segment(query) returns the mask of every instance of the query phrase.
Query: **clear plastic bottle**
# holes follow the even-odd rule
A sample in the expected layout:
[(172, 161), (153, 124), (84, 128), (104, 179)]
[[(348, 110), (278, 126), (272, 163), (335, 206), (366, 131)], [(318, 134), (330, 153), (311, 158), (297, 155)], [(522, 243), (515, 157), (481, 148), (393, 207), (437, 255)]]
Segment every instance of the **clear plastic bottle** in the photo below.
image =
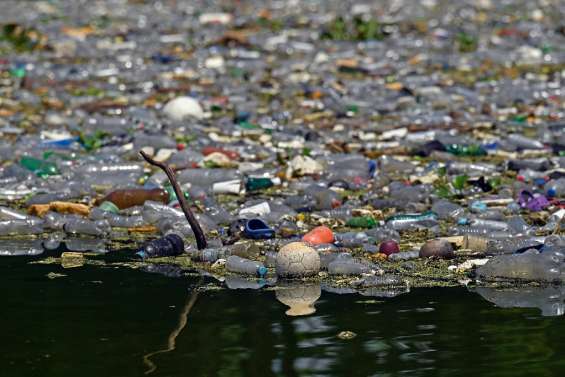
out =
[(0, 207), (0, 220), (26, 220), (28, 217), (28, 215), (19, 211), (7, 207), (1, 206)]
[(547, 196), (550, 197), (562, 198), (565, 197), (565, 178), (561, 178), (556, 180), (551, 180), (546, 183), (544, 187)]
[(44, 229), (42, 220), (37, 221), (34, 219), (27, 219), (23, 220), (17, 219), (7, 220), (0, 221), (0, 235), (27, 235), (38, 234), (42, 233)]
[(214, 183), (241, 179), (241, 175), (234, 169), (186, 169), (177, 173), (177, 179), (180, 184), (188, 183), (205, 187), (211, 187)]
[(226, 267), (227, 271), (243, 274), (249, 275), (253, 275), (263, 277), (266, 275), (267, 271), (266, 267), (260, 262), (254, 261), (244, 258), (238, 256), (232, 255), (227, 258), (226, 263)]
[(211, 263), (215, 262), (219, 259), (225, 259), (229, 254), (226, 248), (207, 248), (202, 250), (194, 250), (191, 255), (191, 257), (194, 261), (201, 262), (206, 262)]
[(374, 272), (374, 269), (370, 266), (364, 263), (359, 262), (352, 259), (350, 260), (344, 260), (336, 259), (328, 264), (328, 273), (331, 275), (356, 275), (369, 274)]
[(42, 254), (44, 251), (41, 240), (4, 240), (0, 242), (0, 256), (34, 256)]
[(64, 231), (71, 234), (78, 234), (96, 236), (103, 236), (109, 233), (110, 229), (110, 224), (105, 220), (92, 221), (87, 219), (75, 217), (70, 217), (65, 223), (63, 227)]

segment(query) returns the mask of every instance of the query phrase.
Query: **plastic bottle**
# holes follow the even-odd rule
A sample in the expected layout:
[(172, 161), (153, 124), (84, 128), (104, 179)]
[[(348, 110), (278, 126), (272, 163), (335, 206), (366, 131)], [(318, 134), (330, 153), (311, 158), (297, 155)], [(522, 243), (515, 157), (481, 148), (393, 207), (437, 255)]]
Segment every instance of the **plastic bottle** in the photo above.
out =
[(151, 224), (155, 224), (160, 220), (164, 218), (182, 219), (184, 216), (183, 212), (174, 208), (158, 202), (150, 201), (146, 201), (143, 205), (142, 215), (146, 223)]
[(176, 234), (172, 233), (161, 238), (153, 240), (144, 245), (142, 249), (136, 253), (138, 255), (144, 259), (147, 258), (156, 257), (175, 256), (180, 255), (184, 253), (184, 243), (183, 238)]
[(503, 221), (488, 220), (476, 218), (471, 220), (470, 219), (470, 223), (471, 227), (475, 227), (492, 230), (493, 231), (507, 231), (509, 228), (509, 224)]
[(531, 232), (532, 230), (531, 226), (520, 216), (514, 216), (507, 219), (507, 223), (510, 231), (514, 233), (521, 234), (525, 234)]
[(546, 225), (542, 227), (543, 232), (544, 231), (551, 231), (553, 232), (562, 221), (565, 216), (565, 209), (560, 209), (552, 214), (547, 221)]
[(241, 179), (240, 174), (236, 170), (230, 169), (186, 169), (179, 172), (176, 177), (180, 184), (189, 183), (205, 187), (211, 187), (214, 183)]
[(46, 228), (54, 230), (62, 230), (67, 220), (67, 217), (56, 212), (50, 211), (45, 214), (44, 219)]
[(202, 203), (205, 208), (205, 213), (214, 221), (219, 224), (228, 224), (233, 221), (234, 217), (222, 206), (216, 202), (216, 201), (213, 197), (209, 197), (202, 201)]
[(0, 220), (26, 220), (28, 217), (28, 215), (19, 211), (11, 209), (11, 208), (0, 206)]
[(304, 192), (312, 197), (316, 200), (315, 209), (320, 210), (330, 210), (338, 207), (342, 204), (340, 196), (338, 193), (330, 189), (316, 187), (314, 190), (313, 186)]
[(118, 214), (114, 214), (110, 213), (106, 218), (106, 219), (112, 227), (130, 228), (142, 226), (146, 224), (142, 216), (123, 216)]
[(465, 211), (464, 208), (456, 204), (446, 200), (439, 200), (432, 205), (431, 211), (436, 214), (437, 214), (438, 218), (443, 219), (449, 219), (454, 220), (463, 215)]
[(226, 268), (228, 271), (238, 273), (250, 275), (255, 275), (260, 277), (264, 277), (266, 275), (267, 271), (266, 267), (260, 262), (253, 261), (248, 259), (239, 257), (239, 256), (232, 255), (227, 258), (226, 264)]
[(432, 223), (437, 222), (437, 215), (430, 211), (420, 214), (407, 214), (391, 216), (385, 220), (387, 226), (391, 227), (392, 229), (399, 230), (407, 229), (414, 225), (427, 222)]
[(202, 250), (194, 250), (191, 255), (191, 257), (194, 261), (201, 262), (207, 262), (211, 263), (215, 262), (219, 259), (225, 259), (228, 254), (229, 256), (227, 249), (223, 248), (207, 248)]
[(111, 185), (112, 187), (119, 186), (125, 187), (130, 186), (140, 178), (144, 172), (143, 164), (127, 163), (114, 163), (110, 164), (102, 163), (97, 163), (95, 164), (90, 164), (78, 165), (72, 169), (75, 173), (74, 179), (80, 181), (87, 183), (89, 185)]
[(544, 145), (542, 142), (524, 136), (520, 134), (511, 134), (507, 136), (507, 141), (515, 145), (520, 148), (527, 149), (544, 149)]
[(102, 202), (110, 202), (120, 209), (123, 209), (138, 205), (142, 205), (148, 200), (165, 203), (168, 203), (169, 199), (169, 194), (165, 190), (157, 188), (148, 190), (142, 189), (130, 189), (116, 190), (105, 196), (102, 200)]
[(551, 180), (546, 183), (544, 187), (545, 192), (548, 197), (552, 197), (560, 198), (565, 197), (565, 178), (561, 178), (556, 180)]
[(486, 151), (479, 145), (470, 144), (472, 145), (451, 144), (445, 145), (446, 151), (457, 156), (482, 156), (486, 155)]
[(328, 264), (328, 273), (331, 275), (356, 275), (369, 274), (374, 271), (369, 265), (353, 260), (342, 260), (336, 259)]
[(390, 228), (386, 227), (379, 227), (377, 228), (369, 229), (364, 232), (365, 234), (375, 241), (375, 243), (379, 243), (385, 240), (394, 240), (398, 242), (400, 241), (400, 236), (398, 232)]
[(270, 178), (259, 177), (249, 177), (245, 183), (246, 191), (255, 191), (272, 187), (281, 183), (279, 178), (272, 179)]
[(347, 220), (346, 225), (353, 228), (374, 228), (377, 224), (377, 223), (373, 217), (369, 216), (361, 216), (357, 217), (354, 217)]
[(0, 235), (24, 235), (39, 234), (43, 232), (43, 221), (37, 221), (34, 219), (27, 219), (23, 220), (17, 219), (7, 220), (0, 221)]
[(361, 247), (365, 243), (369, 242), (369, 236), (364, 232), (348, 232), (344, 233), (334, 233), (335, 240), (338, 245), (342, 247), (354, 248), (355, 247)]
[(311, 212), (316, 205), (316, 201), (314, 197), (310, 195), (304, 194), (306, 195), (293, 195), (286, 198), (284, 202), (287, 205), (297, 212)]
[(105, 220), (92, 221), (87, 219), (80, 218), (74, 217), (70, 217), (65, 223), (63, 227), (64, 231), (71, 234), (79, 234), (97, 236), (103, 236), (110, 231), (110, 227), (109, 223)]
[(34, 256), (42, 254), (44, 251), (41, 240), (2, 240), (0, 243), (0, 256)]

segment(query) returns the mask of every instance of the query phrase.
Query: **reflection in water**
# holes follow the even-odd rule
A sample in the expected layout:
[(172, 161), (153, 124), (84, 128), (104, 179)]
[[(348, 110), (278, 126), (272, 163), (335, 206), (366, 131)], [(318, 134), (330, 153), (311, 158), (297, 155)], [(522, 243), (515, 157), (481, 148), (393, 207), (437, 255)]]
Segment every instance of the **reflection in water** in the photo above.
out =
[(312, 314), (316, 312), (314, 304), (321, 296), (321, 287), (319, 283), (287, 282), (279, 285), (276, 291), (276, 299), (291, 308), (286, 311), (287, 316), (303, 316)]
[(167, 348), (149, 353), (143, 356), (143, 360), (144, 364), (149, 368), (145, 373), (146, 375), (154, 372), (157, 368), (156, 364), (151, 360), (152, 357), (159, 354), (170, 352), (176, 349), (176, 342), (177, 338), (185, 327), (188, 321), (188, 315), (195, 304), (198, 297), (198, 289), (194, 288), (191, 295), (187, 299), (179, 316), (178, 324), (172, 331), (169, 335), (167, 341)]
[(514, 289), (501, 289), (482, 287), (478, 287), (473, 290), (487, 300), (502, 308), (539, 308), (544, 316), (562, 316), (565, 312), (565, 286), (549, 286), (547, 287), (522, 287)]
[(265, 286), (268, 283), (263, 279), (247, 279), (243, 277), (239, 276), (231, 275), (225, 276), (225, 282), (228, 289), (259, 289)]

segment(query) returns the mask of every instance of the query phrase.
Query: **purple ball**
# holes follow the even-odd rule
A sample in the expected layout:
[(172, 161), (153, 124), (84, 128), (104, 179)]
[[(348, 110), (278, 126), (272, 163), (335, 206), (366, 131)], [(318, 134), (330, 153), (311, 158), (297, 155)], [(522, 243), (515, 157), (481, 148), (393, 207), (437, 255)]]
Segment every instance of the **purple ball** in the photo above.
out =
[(400, 251), (399, 246), (397, 242), (393, 240), (386, 240), (381, 243), (379, 248), (379, 252), (387, 255), (388, 256), (392, 254), (397, 253)]

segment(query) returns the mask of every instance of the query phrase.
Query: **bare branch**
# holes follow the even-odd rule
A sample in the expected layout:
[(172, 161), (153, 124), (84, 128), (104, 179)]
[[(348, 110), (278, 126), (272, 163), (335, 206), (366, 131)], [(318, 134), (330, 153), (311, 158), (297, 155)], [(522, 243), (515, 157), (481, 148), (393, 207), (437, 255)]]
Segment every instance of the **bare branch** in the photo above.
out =
[(175, 177), (173, 170), (165, 163), (156, 161), (149, 156), (144, 151), (140, 151), (141, 156), (150, 164), (158, 167), (164, 171), (168, 178), (171, 184), (187, 220), (191, 228), (195, 235), (198, 250), (201, 250), (207, 248), (207, 242), (203, 231), (189, 206)]

